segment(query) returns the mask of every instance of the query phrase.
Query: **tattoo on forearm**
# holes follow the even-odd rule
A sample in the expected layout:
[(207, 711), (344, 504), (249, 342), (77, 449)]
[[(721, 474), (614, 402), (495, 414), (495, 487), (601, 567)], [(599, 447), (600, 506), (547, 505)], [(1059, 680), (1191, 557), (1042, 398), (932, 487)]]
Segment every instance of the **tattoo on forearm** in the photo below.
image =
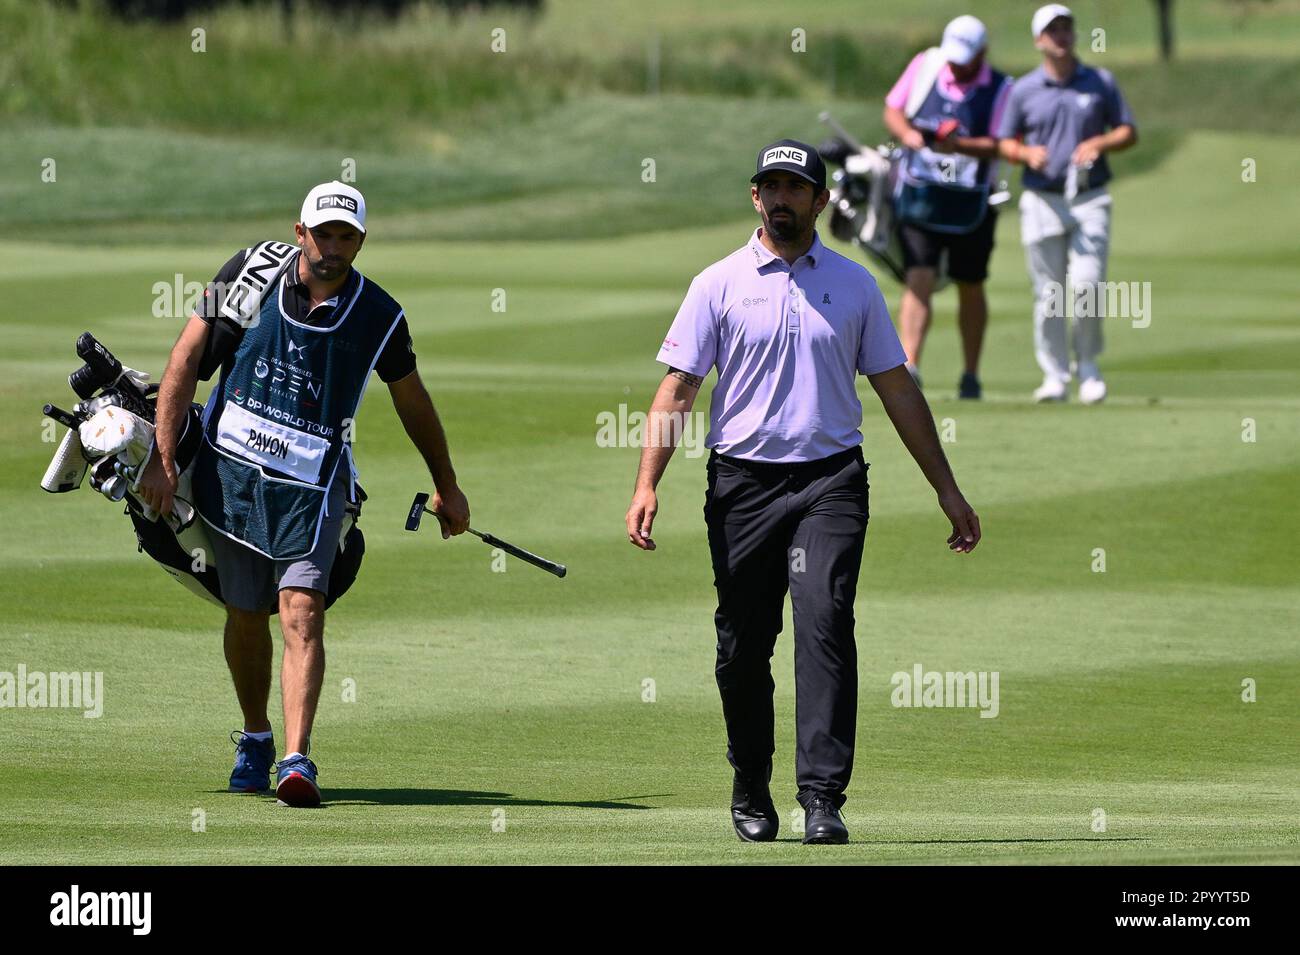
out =
[(677, 378), (692, 387), (699, 388), (703, 381), (703, 377), (694, 375), (677, 368), (670, 368), (669, 375)]

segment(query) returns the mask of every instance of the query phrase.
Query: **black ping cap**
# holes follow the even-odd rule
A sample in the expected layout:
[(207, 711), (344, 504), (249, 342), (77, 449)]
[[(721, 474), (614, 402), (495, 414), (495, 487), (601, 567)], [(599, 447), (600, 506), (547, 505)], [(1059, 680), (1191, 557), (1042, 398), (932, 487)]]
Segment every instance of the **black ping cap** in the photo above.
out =
[(823, 161), (815, 148), (805, 143), (790, 139), (783, 139), (765, 147), (759, 151), (757, 159), (757, 171), (751, 179), (751, 183), (756, 183), (767, 173), (778, 170), (791, 172), (813, 183), (819, 191), (826, 187), (826, 169)]

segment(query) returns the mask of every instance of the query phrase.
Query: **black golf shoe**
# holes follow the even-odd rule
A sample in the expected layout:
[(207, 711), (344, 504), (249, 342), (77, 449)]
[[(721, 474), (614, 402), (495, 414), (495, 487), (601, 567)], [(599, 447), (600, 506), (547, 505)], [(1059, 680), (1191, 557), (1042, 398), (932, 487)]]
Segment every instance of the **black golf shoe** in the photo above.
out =
[(734, 776), (731, 812), (735, 830), (741, 841), (754, 842), (766, 842), (776, 840), (779, 824), (779, 816), (770, 795), (769, 786), (772, 769), (770, 762), (762, 773), (746, 774), (736, 771)]
[(803, 844), (846, 844), (848, 840), (848, 832), (833, 798), (821, 793), (813, 793), (804, 804), (805, 814)]
[(958, 397), (961, 399), (974, 400), (979, 400), (982, 396), (982, 388), (980, 380), (974, 373), (968, 372), (964, 372), (961, 377), (959, 383)]

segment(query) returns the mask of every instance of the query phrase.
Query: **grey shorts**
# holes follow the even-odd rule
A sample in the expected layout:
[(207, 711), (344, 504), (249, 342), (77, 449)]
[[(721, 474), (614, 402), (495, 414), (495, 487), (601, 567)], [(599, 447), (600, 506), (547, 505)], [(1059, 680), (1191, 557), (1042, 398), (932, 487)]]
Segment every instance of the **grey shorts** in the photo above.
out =
[(327, 516), (323, 519), (316, 546), (312, 552), (300, 559), (274, 560), (209, 528), (209, 537), (225, 604), (240, 610), (270, 612), (277, 608), (278, 591), (290, 587), (308, 589), (326, 594), (331, 570), (338, 551), (338, 541), (346, 500), (346, 479), (335, 480), (330, 490)]

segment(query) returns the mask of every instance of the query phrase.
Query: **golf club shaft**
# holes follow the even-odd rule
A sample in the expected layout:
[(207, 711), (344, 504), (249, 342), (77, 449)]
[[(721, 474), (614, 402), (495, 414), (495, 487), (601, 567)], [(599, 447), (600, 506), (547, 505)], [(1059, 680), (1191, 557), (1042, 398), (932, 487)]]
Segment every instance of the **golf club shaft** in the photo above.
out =
[(830, 128), (855, 150), (859, 152), (865, 151), (865, 147), (840, 124), (834, 118), (829, 111), (824, 111), (819, 115), (819, 119)]
[[(553, 562), (522, 549), (489, 533), (480, 532), (469, 526), (467, 530), (491, 546), (497, 547), (509, 554), (534, 565), (558, 577), (564, 577), (568, 570), (564, 565)], [(424, 505), (424, 511), (438, 517), (443, 517), (437, 512)]]

